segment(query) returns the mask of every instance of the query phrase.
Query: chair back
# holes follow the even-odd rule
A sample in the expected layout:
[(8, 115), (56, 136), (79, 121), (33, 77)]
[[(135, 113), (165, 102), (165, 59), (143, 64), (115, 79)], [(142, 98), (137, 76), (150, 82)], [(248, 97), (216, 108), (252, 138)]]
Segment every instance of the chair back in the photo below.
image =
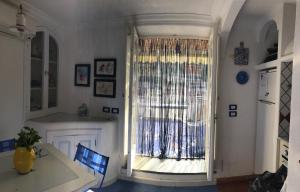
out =
[(77, 148), (76, 155), (75, 153), (74, 161), (78, 160), (78, 161), (97, 172), (103, 175), (100, 185), (99, 189), (100, 189), (103, 183), (104, 178), (106, 173), (109, 159), (109, 157), (102, 155), (78, 143)]
[(10, 140), (6, 140), (0, 141), (0, 153), (2, 152), (11, 151), (15, 149), (15, 139), (8, 139)]

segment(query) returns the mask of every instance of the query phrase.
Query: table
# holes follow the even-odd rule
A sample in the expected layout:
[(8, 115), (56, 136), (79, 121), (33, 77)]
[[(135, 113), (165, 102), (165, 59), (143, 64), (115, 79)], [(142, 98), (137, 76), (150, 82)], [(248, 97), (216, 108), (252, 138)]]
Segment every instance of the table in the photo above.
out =
[(42, 144), (41, 147), (45, 156), (36, 159), (34, 165), (33, 170), (29, 174), (23, 175), (18, 174), (14, 168), (13, 161), (13, 157), (14, 151), (0, 153), (0, 190), (7, 192), (53, 192), (63, 192), (80, 191), (85, 190), (97, 184), (97, 180), (95, 176), (82, 167), (78, 163), (66, 158), (68, 157), (50, 144)]

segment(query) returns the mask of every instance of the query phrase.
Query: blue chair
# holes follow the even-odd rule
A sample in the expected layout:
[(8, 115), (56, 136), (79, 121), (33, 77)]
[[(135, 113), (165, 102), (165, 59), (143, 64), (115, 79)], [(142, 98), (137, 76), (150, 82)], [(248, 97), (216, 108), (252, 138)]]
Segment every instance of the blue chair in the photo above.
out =
[(103, 175), (100, 185), (98, 188), (92, 188), (90, 191), (100, 192), (105, 176), (107, 169), (109, 158), (94, 151), (84, 146), (79, 143), (77, 146), (77, 150), (74, 159), (74, 161), (78, 160), (81, 163), (94, 170), (94, 173), (97, 172), (102, 175)]
[(15, 141), (16, 143), (15, 139), (10, 139), (8, 140), (0, 141), (0, 153), (2, 152), (11, 151), (15, 149)]

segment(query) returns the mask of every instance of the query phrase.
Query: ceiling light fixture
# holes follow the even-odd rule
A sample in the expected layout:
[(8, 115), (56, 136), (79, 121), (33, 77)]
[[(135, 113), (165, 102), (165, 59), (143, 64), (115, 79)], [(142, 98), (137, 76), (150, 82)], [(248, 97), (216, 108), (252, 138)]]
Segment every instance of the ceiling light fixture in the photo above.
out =
[(26, 21), (25, 14), (24, 16), (22, 5), (21, 3), (19, 6), (18, 12), (16, 16), (16, 27), (18, 31), (23, 32), (25, 31)]
[(26, 24), (26, 19), (25, 15), (23, 11), (23, 7), (21, 3), (20, 3), (18, 7), (18, 11), (16, 15), (16, 24), (13, 26), (9, 27), (9, 30), (14, 33), (20, 33), (18, 34), (24, 37), (31, 36), (32, 36), (32, 33), (27, 29)]

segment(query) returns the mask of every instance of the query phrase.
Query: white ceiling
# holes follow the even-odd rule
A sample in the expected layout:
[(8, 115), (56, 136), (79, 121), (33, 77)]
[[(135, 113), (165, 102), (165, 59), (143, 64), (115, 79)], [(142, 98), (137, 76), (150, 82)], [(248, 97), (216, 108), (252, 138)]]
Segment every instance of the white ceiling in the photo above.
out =
[(129, 21), (135, 21), (139, 25), (162, 25), (159, 30), (157, 30), (157, 26), (140, 28), (139, 30), (149, 34), (151, 31), (161, 31), (160, 35), (168, 34), (173, 35), (182, 34), (184, 30), (184, 35), (191, 36), (194, 34), (198, 34), (200, 36), (206, 37), (210, 34), (213, 24), (220, 18), (221, 27), (225, 32), (229, 31), (240, 9), (246, 0), (4, 0), (7, 1), (13, 1), (17, 2), (21, 1), (24, 5), (25, 9), (28, 7), (30, 11), (35, 10), (32, 14), (40, 12), (40, 14), (48, 15), (51, 20), (58, 24), (65, 26), (80, 23), (97, 24), (102, 20), (126, 18)]
[(262, 17), (267, 15), (271, 13), (271, 12), (278, 11), (273, 9), (276, 7), (282, 6), (283, 2), (294, 3), (297, 1), (295, 0), (247, 0), (245, 4), (244, 5), (244, 9), (242, 9), (242, 14), (244, 15), (256, 17)]
[(22, 0), (29, 4), (41, 10), (51, 17), (55, 20), (64, 23), (75, 21), (96, 21), (100, 19), (116, 18), (121, 17), (125, 17), (135, 15), (166, 13), (189, 14), (212, 15), (212, 9), (217, 2), (223, 0)]
[[(102, 19), (109, 19), (139, 15), (156, 14), (190, 14), (206, 16), (212, 19), (225, 10), (230, 11), (225, 8), (230, 3), (239, 0), (10, 0), (18, 2), (22, 1), (39, 9), (48, 15), (58, 23), (65, 24), (72, 22), (96, 22)], [(269, 12), (276, 4), (279, 5), (283, 2), (293, 2), (296, 0), (247, 0), (244, 6), (243, 13), (241, 14), (255, 17), (260, 17)], [(221, 17), (228, 14), (221, 14)]]

